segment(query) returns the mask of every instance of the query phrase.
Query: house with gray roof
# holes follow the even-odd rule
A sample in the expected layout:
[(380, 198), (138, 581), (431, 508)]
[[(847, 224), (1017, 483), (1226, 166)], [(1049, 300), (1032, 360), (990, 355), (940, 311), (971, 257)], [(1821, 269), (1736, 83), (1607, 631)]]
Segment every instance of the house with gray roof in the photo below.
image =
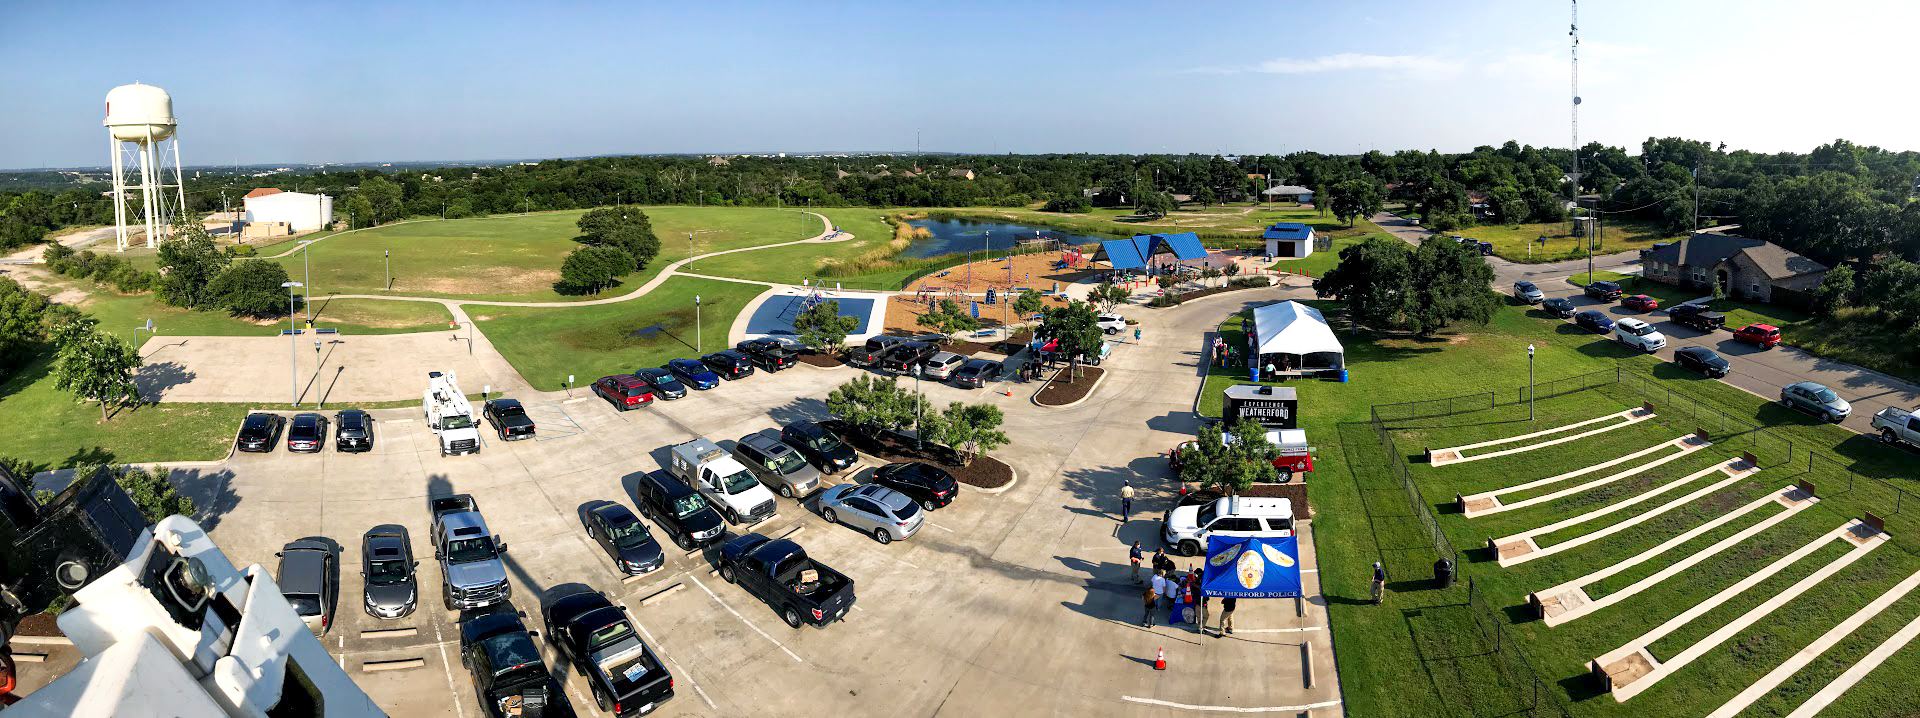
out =
[(1643, 275), (1648, 279), (1672, 285), (1709, 292), (1717, 285), (1730, 297), (1762, 302), (1801, 303), (1820, 285), (1829, 267), (1770, 242), (1713, 231), (1699, 231), (1678, 242), (1660, 246), (1642, 253)]

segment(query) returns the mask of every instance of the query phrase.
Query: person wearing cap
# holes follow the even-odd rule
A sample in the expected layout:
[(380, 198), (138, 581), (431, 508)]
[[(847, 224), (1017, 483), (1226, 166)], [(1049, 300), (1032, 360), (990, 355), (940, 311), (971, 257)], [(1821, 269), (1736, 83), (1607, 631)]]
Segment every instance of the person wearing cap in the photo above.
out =
[(1380, 605), (1383, 601), (1384, 588), (1387, 575), (1382, 562), (1376, 561), (1373, 566), (1374, 570), (1372, 585), (1372, 602), (1376, 605)]
[(1127, 522), (1130, 518), (1131, 505), (1135, 494), (1135, 490), (1131, 485), (1129, 480), (1123, 480), (1123, 485), (1120, 490), (1121, 505), (1122, 511), (1122, 523)]

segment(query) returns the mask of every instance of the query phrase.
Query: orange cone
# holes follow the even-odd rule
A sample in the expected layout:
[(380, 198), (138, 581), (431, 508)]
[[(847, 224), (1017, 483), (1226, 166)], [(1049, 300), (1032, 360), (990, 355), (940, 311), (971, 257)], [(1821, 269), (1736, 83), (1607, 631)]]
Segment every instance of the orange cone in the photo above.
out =
[(1163, 671), (1167, 669), (1167, 664), (1163, 647), (1159, 647), (1156, 651), (1156, 659), (1154, 663), (1154, 669)]

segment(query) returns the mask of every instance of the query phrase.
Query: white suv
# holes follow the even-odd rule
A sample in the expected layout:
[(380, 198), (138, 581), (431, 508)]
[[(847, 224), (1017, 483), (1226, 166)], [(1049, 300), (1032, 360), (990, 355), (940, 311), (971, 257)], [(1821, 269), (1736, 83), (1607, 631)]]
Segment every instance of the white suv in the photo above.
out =
[(1178, 555), (1195, 556), (1204, 552), (1209, 535), (1281, 538), (1294, 535), (1293, 512), (1290, 499), (1281, 498), (1253, 498), (1229, 496), (1216, 499), (1210, 504), (1177, 507), (1169, 510), (1163, 519), (1163, 542)]
[(1126, 326), (1126, 321), (1123, 316), (1115, 314), (1100, 314), (1097, 318), (1097, 322), (1096, 326), (1109, 335), (1113, 335), (1125, 330)]
[(1667, 339), (1651, 325), (1643, 320), (1629, 317), (1620, 319), (1616, 324), (1614, 330), (1615, 337), (1624, 344), (1640, 349), (1645, 352), (1652, 353), (1667, 346)]

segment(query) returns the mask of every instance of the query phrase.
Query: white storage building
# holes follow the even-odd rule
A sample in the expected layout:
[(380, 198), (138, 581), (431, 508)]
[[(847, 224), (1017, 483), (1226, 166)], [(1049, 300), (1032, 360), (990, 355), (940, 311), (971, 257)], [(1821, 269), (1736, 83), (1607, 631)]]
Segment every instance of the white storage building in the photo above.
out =
[(270, 188), (261, 188), (250, 192), (244, 199), (244, 221), (249, 224), (285, 223), (292, 232), (304, 232), (322, 229), (332, 222), (333, 208), (333, 198), (328, 195), (281, 191)]

